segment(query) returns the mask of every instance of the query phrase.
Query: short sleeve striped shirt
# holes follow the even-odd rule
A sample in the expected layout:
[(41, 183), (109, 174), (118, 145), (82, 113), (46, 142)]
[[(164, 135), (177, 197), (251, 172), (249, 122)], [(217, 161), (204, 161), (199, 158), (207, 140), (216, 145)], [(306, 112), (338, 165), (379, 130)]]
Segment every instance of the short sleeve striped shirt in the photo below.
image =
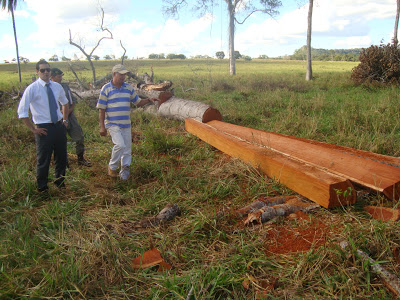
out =
[(124, 82), (120, 89), (112, 84), (111, 81), (102, 87), (96, 107), (99, 109), (105, 109), (105, 123), (106, 129), (112, 125), (116, 125), (122, 128), (128, 128), (131, 126), (130, 115), (130, 103), (136, 102), (139, 98), (134, 89), (130, 84)]

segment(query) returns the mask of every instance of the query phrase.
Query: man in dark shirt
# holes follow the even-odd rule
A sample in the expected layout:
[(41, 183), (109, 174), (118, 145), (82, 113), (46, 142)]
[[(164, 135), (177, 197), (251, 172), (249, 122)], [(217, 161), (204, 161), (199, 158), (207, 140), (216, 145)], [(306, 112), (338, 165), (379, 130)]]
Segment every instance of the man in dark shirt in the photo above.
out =
[(84, 138), (83, 131), (77, 120), (76, 116), (74, 114), (74, 108), (77, 102), (76, 97), (72, 93), (67, 83), (62, 82), (63, 73), (60, 69), (56, 68), (51, 68), (51, 80), (60, 84), (63, 88), (65, 92), (65, 95), (69, 102), (68, 109), (68, 121), (67, 132), (68, 134), (76, 145), (76, 152), (78, 159), (78, 164), (83, 166), (90, 167), (91, 163), (84, 158)]

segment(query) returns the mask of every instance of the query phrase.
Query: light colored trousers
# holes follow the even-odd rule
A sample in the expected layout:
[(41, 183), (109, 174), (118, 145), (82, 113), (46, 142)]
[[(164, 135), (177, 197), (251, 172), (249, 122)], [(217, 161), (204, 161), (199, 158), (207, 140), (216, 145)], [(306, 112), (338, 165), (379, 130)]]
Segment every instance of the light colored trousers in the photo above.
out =
[(114, 144), (112, 151), (111, 158), (109, 163), (109, 167), (113, 170), (116, 170), (121, 163), (121, 168), (125, 167), (129, 167), (131, 163), (131, 151), (132, 153), (131, 147), (132, 141), (131, 132), (131, 128), (122, 128), (118, 126), (112, 125), (107, 129), (111, 137)]

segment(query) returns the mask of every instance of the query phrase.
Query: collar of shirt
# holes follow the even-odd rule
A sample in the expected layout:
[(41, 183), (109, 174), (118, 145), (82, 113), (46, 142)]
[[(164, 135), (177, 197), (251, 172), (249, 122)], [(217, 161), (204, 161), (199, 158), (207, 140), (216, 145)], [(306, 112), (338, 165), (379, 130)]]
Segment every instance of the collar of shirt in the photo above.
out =
[(116, 89), (120, 89), (126, 86), (128, 84), (125, 82), (123, 82), (122, 86), (121, 84), (121, 88), (119, 88), (113, 84), (113, 83), (111, 79), (110, 83), (112, 87), (112, 88)]
[[(44, 88), (47, 83), (47, 82), (46, 82), (40, 78), (38, 78), (38, 82), (40, 83), (40, 86), (41, 84)], [(51, 79), (49, 82), (50, 83), (51, 83)]]

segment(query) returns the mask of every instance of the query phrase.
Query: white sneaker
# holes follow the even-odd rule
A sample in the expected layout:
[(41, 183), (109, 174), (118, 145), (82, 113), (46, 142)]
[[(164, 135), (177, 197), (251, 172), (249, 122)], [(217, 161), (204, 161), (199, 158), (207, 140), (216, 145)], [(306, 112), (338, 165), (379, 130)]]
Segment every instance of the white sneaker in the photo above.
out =
[(130, 167), (128, 166), (123, 166), (120, 171), (119, 174), (120, 179), (125, 181), (129, 178), (130, 172)]

